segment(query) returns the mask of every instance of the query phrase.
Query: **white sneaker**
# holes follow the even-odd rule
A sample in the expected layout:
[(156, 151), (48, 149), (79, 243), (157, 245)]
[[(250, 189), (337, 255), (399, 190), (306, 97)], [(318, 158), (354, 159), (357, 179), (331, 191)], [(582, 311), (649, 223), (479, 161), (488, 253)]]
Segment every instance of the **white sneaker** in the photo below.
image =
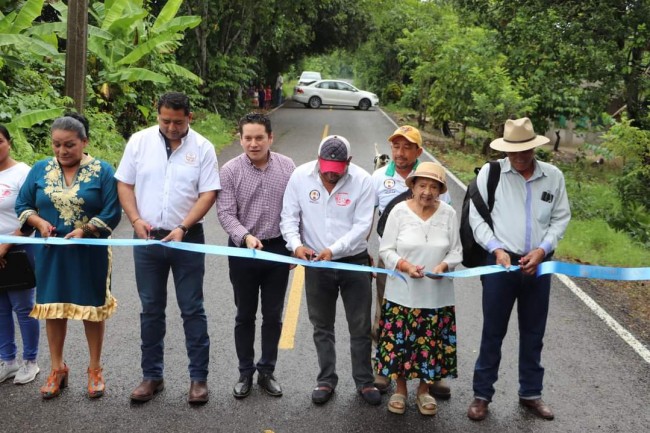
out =
[(14, 361), (10, 363), (0, 360), (0, 383), (6, 380), (15, 376), (20, 367), (18, 363)]
[(26, 384), (34, 380), (40, 369), (36, 361), (34, 360), (32, 361), (24, 361), (22, 365), (15, 375), (14, 384)]

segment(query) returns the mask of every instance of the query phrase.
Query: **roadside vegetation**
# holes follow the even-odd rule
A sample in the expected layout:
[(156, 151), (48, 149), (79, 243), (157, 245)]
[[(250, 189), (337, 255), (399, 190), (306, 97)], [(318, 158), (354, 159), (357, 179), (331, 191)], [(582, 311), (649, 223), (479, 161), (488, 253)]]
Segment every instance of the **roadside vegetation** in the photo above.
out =
[[(637, 1), (563, 0), (474, 1), (470, 0), (302, 0), (298, 2), (231, 0), (212, 2), (200, 0), (90, 0), (85, 112), (91, 122), (91, 153), (116, 165), (126, 140), (133, 131), (155, 122), (157, 96), (170, 89), (188, 93), (195, 106), (195, 127), (219, 148), (232, 142), (236, 134), (235, 119), (251, 108), (248, 88), (273, 83), (279, 71), (285, 76), (284, 95), (290, 97), (295, 81), (302, 70), (320, 71), (325, 78), (353, 79), (356, 86), (379, 94), (381, 105), (405, 122), (415, 124), (430, 134), (433, 150), (465, 183), (473, 177), (473, 168), (490, 159), (489, 142), (500, 135), (505, 119), (527, 115), (533, 120), (536, 131), (556, 131), (558, 139), (537, 155), (556, 164), (565, 171), (574, 218), (557, 254), (564, 259), (603, 265), (640, 266), (650, 264), (650, 44), (650, 3)], [(67, 2), (59, 0), (0, 1), (0, 122), (8, 126), (14, 138), (15, 157), (30, 164), (50, 154), (48, 129), (51, 120), (68, 110), (73, 101), (64, 96)], [(592, 138), (574, 153), (567, 153), (558, 131), (569, 127)]]

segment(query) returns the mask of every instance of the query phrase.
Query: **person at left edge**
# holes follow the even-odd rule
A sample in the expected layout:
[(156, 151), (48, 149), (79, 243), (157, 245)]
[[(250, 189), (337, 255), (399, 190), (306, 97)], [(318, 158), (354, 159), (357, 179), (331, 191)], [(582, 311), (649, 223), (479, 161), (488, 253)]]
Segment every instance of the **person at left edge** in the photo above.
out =
[[(205, 138), (190, 128), (192, 117), (189, 97), (180, 92), (170, 92), (161, 96), (158, 102), (158, 124), (134, 134), (128, 142), (116, 173), (120, 201), (134, 229), (134, 238), (195, 243), (204, 244), (203, 218), (214, 203), (220, 186), (217, 158), (213, 145)], [(189, 360), (190, 387), (187, 401), (191, 404), (202, 404), (208, 401), (207, 381), (209, 358), (209, 339), (203, 303), (204, 254), (167, 248), (161, 245), (134, 248), (134, 259), (136, 283), (142, 306), (140, 318), (143, 381), (131, 392), (131, 401), (146, 402), (163, 389), (165, 315), (169, 270), (173, 275), (177, 301), (183, 320), (186, 350)]]
[[(323, 138), (318, 149), (318, 159), (302, 165), (295, 170), (290, 179), (284, 197), (280, 228), (289, 248), (298, 259), (339, 262), (369, 266), (367, 242), (371, 228), (375, 197), (370, 175), (360, 167), (351, 163), (351, 148), (347, 139), (341, 136), (334, 135)], [(350, 348), (353, 378), (358, 392), (368, 404), (377, 405), (381, 403), (380, 391), (373, 385), (374, 379), (370, 356), (371, 352), (370, 318), (372, 301), (371, 274), (363, 272), (313, 267), (307, 267), (305, 271), (305, 289), (309, 318), (314, 328), (313, 335), (320, 369), (316, 386), (312, 393), (312, 401), (316, 404), (324, 404), (331, 398), (337, 385), (335, 341), (335, 323), (337, 299), (340, 293), (345, 311), (350, 335)]]
[[(295, 166), (291, 159), (270, 150), (273, 140), (273, 136), (270, 117), (260, 113), (249, 113), (239, 120), (240, 143), (245, 153), (227, 162), (219, 171), (222, 187), (217, 200), (217, 212), (220, 223), (229, 236), (228, 246), (256, 249), (284, 255), (290, 255), (280, 231), (280, 216), (284, 191)], [(282, 326), (282, 315), (290, 265), (269, 261), (235, 257), (228, 257), (230, 279), (233, 287), (235, 304), (237, 308), (234, 333), (236, 350), (239, 362), (239, 379), (233, 390), (234, 398), (245, 398), (251, 393), (253, 374), (258, 371), (258, 384), (271, 396), (282, 396), (282, 390), (274, 375)], [(255, 322), (260, 296), (262, 316), (261, 337), (261, 355), (256, 365), (254, 361)]]
[[(73, 113), (54, 120), (50, 129), (54, 157), (39, 161), (33, 166), (20, 190), (16, 203), (16, 212), (25, 233), (27, 224), (35, 229), (37, 237), (47, 238), (51, 236), (70, 238), (98, 237), (107, 238), (120, 221), (121, 211), (118, 200), (113, 168), (107, 163), (94, 158), (84, 152), (89, 140), (89, 126), (84, 116)], [(35, 245), (35, 272), (37, 283), (36, 303), (30, 315), (37, 319), (46, 319), (46, 329), (50, 355), (51, 371), (46, 383), (39, 389), (43, 398), (48, 399), (58, 396), (67, 385), (69, 369), (64, 360), (63, 352), (68, 319), (83, 321), (89, 351), (88, 382), (87, 391), (90, 398), (102, 397), (105, 387), (100, 360), (105, 330), (105, 321), (115, 313), (116, 301), (110, 291), (112, 256), (110, 247), (78, 245), (51, 246)]]

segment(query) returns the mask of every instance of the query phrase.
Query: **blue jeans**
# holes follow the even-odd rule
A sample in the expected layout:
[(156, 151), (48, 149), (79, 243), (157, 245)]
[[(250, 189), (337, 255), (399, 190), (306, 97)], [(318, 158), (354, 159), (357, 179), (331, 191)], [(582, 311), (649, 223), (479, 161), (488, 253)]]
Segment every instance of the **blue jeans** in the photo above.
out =
[[(525, 275), (519, 271), (514, 271), (482, 276), (483, 294), (482, 293), (483, 327), (479, 356), (476, 362), (473, 379), (473, 388), (475, 397), (490, 401), (495, 393), (494, 384), (498, 378), (502, 341), (506, 334), (511, 312), (516, 300), (517, 306), (519, 333), (519, 397), (526, 399), (538, 398), (542, 396), (544, 369), (541, 364), (541, 354), (548, 312), (551, 276), (547, 275), (539, 277)], [(487, 261), (487, 265), (495, 264), (495, 255), (490, 255)], [(511, 255), (513, 264), (518, 264), (518, 257)]]
[[(274, 373), (278, 352), (278, 346), (282, 329), (282, 315), (289, 274), (289, 265), (270, 261), (233, 257), (229, 257), (229, 273), (234, 293), (235, 304), (237, 308), (234, 333), (236, 350), (239, 362), (239, 371), (241, 375), (252, 375), (256, 370), (262, 373)], [(261, 301), (262, 322), (261, 331), (261, 356), (255, 366), (254, 359), (255, 323), (260, 297)], [(285, 241), (281, 237), (263, 242), (265, 251), (283, 255), (289, 255)], [(228, 246), (235, 246), (230, 240)]]
[[(134, 248), (134, 256), (136, 283), (142, 306), (141, 319), (141, 343), (143, 380), (159, 380), (163, 378), (164, 359), (164, 339), (166, 331), (165, 314), (167, 299), (167, 282), (170, 268), (173, 276), (177, 302), (180, 309), (184, 327), (186, 348), (189, 360), (189, 372), (191, 381), (205, 381), (208, 375), (209, 353), (209, 337), (207, 331), (207, 320), (203, 305), (203, 282), (205, 263), (205, 254), (173, 249), (158, 245)], [(194, 226), (182, 241), (203, 244), (204, 236), (202, 227)]]
[[(336, 372), (335, 325), (337, 299), (340, 292), (344, 307), (350, 335), (350, 347), (353, 379), (358, 389), (375, 382), (371, 362), (371, 312), (372, 294), (370, 274), (360, 272), (307, 267), (305, 271), (305, 289), (309, 318), (314, 328), (313, 337), (316, 348), (320, 370), (316, 382), (335, 388), (338, 382), (338, 376)], [(340, 260), (348, 263), (368, 265), (369, 261), (367, 253)]]
[[(33, 361), (37, 359), (40, 330), (38, 320), (28, 317), (35, 303), (35, 288), (27, 290), (11, 290), (0, 292), (0, 360), (5, 361), (10, 361), (15, 359), (17, 354), (17, 349), (15, 341), (15, 329), (13, 315), (14, 311), (18, 321), (23, 343), (23, 360)], [(19, 248), (27, 251), (28, 259), (33, 263), (33, 257), (29, 246), (22, 245), (15, 246), (11, 249)]]

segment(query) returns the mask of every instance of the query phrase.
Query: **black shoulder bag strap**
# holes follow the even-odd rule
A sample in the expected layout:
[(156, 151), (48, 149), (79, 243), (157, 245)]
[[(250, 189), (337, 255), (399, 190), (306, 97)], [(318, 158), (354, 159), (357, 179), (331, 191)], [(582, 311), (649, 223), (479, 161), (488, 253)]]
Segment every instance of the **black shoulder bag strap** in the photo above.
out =
[(481, 216), (493, 231), (493, 224), (491, 216), (491, 212), (494, 206), (495, 197), (495, 191), (500, 179), (500, 163), (497, 161), (490, 161), (488, 180), (487, 184), (488, 200), (488, 204), (487, 206), (482, 198), (475, 181), (470, 183), (469, 188), (470, 196), (475, 207)]

